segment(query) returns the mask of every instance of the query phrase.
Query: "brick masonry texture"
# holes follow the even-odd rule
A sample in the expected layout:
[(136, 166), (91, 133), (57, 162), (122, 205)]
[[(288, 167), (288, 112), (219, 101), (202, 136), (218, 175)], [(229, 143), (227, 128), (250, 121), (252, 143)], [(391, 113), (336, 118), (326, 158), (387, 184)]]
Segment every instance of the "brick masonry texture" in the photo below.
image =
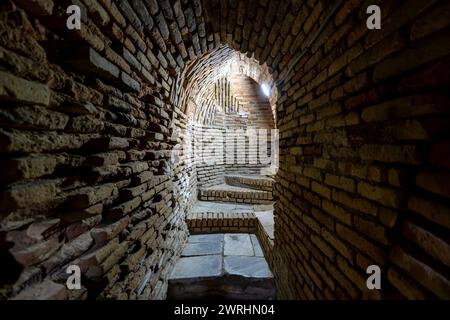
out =
[(273, 187), (274, 181), (271, 179), (255, 177), (237, 176), (228, 175), (226, 176), (225, 177), (225, 182), (230, 185), (246, 187), (258, 190), (267, 191), (273, 191)]
[[(450, 164), (449, 149), (450, 22), (448, 1), (372, 1), (382, 7), (382, 30), (369, 31), (366, 27), (367, 1), (185, 0), (60, 0), (7, 0), (0, 3), (0, 213), (1, 299), (165, 299), (168, 276), (189, 234), (186, 219), (208, 168), (199, 168), (188, 153), (174, 158), (171, 152), (178, 143), (191, 143), (197, 128), (240, 123), (225, 111), (253, 107), (232, 83), (249, 87), (267, 82), (273, 89), (269, 101), (257, 103), (265, 115), (258, 125), (279, 128), (280, 162), (273, 189), (275, 204), (275, 236), (269, 261), (276, 280), (278, 298), (301, 299), (400, 299), (450, 298)], [(73, 264), (81, 266), (83, 290), (65, 290), (66, 266)], [(74, 2), (83, 9), (82, 29), (69, 31), (66, 27), (66, 7)], [(382, 270), (382, 291), (370, 291), (365, 285), (367, 265), (378, 264)], [(219, 94), (223, 115), (213, 108), (214, 94)], [(247, 78), (227, 78), (226, 70), (237, 71)], [(210, 174), (221, 183), (226, 167)]]
[(187, 223), (190, 231), (194, 233), (212, 233), (235, 232), (247, 233), (256, 231), (256, 227), (258, 222), (253, 212), (249, 213), (245, 212), (241, 213), (237, 212), (224, 212), (226, 213), (219, 212), (215, 213), (209, 212), (203, 213), (190, 213), (187, 218)]

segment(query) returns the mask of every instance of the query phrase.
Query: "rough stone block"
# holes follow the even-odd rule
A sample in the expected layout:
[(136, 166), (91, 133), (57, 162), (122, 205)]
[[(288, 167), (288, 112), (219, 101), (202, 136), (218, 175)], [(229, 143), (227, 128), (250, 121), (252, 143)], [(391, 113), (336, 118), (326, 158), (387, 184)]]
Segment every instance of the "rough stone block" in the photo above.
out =
[(110, 80), (118, 79), (120, 71), (118, 67), (103, 57), (96, 51), (92, 48), (88, 47), (84, 47), (77, 50), (73, 51), (69, 57), (67, 58), (67, 62), (74, 66), (74, 67), (86, 72), (92, 73), (96, 76)]
[(22, 79), (4, 71), (0, 71), (0, 99), (19, 103), (32, 104), (36, 104), (41, 105), (48, 106), (50, 101), (50, 91), (47, 85)]
[(52, 281), (46, 278), (43, 282), (23, 291), (14, 297), (14, 300), (65, 300), (68, 298), (68, 294), (64, 285)]
[(51, 0), (17, 0), (16, 2), (24, 9), (35, 15), (40, 16), (47, 16), (52, 15), (54, 6), (54, 2)]

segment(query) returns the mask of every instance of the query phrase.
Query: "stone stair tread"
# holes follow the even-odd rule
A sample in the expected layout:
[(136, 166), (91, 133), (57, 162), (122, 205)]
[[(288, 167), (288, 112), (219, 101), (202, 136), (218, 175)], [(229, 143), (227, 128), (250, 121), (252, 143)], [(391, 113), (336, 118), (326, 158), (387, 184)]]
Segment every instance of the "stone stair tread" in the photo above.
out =
[(236, 256), (224, 256), (224, 271), (228, 274), (232, 275), (236, 275), (248, 278), (273, 278), (273, 276), (264, 257), (248, 256)]
[(273, 241), (274, 237), (274, 221), (273, 212), (272, 214), (267, 212), (255, 212), (255, 215), (263, 229), (268, 238)]
[(253, 246), (250, 238), (248, 234), (225, 234), (224, 241), (224, 255), (228, 256), (232, 255), (239, 256), (254, 256), (254, 251)]
[(218, 277), (223, 274), (222, 267), (222, 256), (219, 254), (215, 255), (192, 256), (188, 257), (181, 257), (176, 264), (173, 270), (169, 279), (188, 279), (203, 278)]
[(251, 189), (252, 190), (269, 192), (272, 193), (275, 180), (269, 176), (261, 174), (236, 174), (226, 174), (224, 177), (225, 183), (228, 185), (238, 187)]
[(237, 186), (224, 183), (208, 187), (200, 188), (198, 198), (199, 200), (208, 201), (214, 201), (227, 202), (238, 203), (261, 204), (270, 204), (273, 200), (273, 194), (271, 190), (260, 190), (253, 188), (245, 186)]
[(193, 235), (189, 237), (181, 257), (177, 262), (169, 279), (179, 279), (206, 278), (227, 275), (233, 275), (247, 277), (263, 277), (274, 278), (263, 255), (261, 255), (262, 250), (258, 240), (254, 234), (240, 233), (227, 233), (223, 234), (209, 234)]
[(262, 193), (266, 191), (258, 190), (257, 190), (250, 188), (238, 186), (234, 186), (227, 184), (224, 183), (222, 184), (201, 188), (204, 190), (224, 191), (228, 191), (247, 192), (251, 192)]
[(253, 212), (255, 205), (251, 204), (230, 203), (211, 201), (197, 201), (194, 205), (191, 212), (193, 213), (208, 212), (220, 212), (222, 213), (227, 212)]
[(214, 242), (201, 242), (187, 243), (185, 248), (184, 249), (181, 254), (182, 257), (193, 256), (211, 255), (220, 254), (221, 252), (222, 242), (220, 241), (216, 241)]
[(265, 175), (249, 174), (241, 174), (238, 173), (234, 174), (226, 174), (223, 176), (228, 177), (240, 177), (248, 179), (263, 180), (268, 180), (273, 181), (275, 180), (271, 177)]
[(274, 277), (264, 256), (258, 240), (254, 234), (236, 233), (202, 234), (190, 236), (181, 257), (177, 262), (169, 278), (168, 299), (183, 299), (204, 298), (214, 296), (229, 298), (273, 299), (275, 295)]
[(217, 201), (206, 201), (198, 200), (193, 206), (191, 213), (210, 212), (208, 213), (217, 212), (223, 213), (230, 212), (241, 212), (239, 213), (248, 212), (273, 212), (274, 208), (273, 209), (274, 203), (264, 204), (257, 204), (235, 203), (229, 203)]

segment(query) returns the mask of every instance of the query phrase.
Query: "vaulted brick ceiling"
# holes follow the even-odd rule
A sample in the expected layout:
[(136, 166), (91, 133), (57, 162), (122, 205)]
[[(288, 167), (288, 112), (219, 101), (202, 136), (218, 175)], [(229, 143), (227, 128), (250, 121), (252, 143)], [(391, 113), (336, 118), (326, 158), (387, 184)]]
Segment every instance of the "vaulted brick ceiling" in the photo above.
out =
[[(191, 116), (198, 122), (203, 123), (204, 119), (210, 117), (209, 113), (214, 110), (208, 102), (211, 98), (211, 94), (214, 90), (214, 85), (220, 77), (230, 78), (237, 75), (242, 75), (250, 77), (261, 84), (265, 83), (272, 86), (274, 82), (265, 65), (260, 65), (254, 58), (250, 58), (236, 51), (226, 45), (205, 54), (201, 57), (188, 64), (177, 80), (177, 85), (173, 87), (174, 103), (179, 109)], [(276, 92), (276, 88), (271, 99), (273, 107), (275, 109)]]
[[(266, 82), (271, 85), (275, 85), (275, 78), (278, 83), (286, 77), (287, 73), (294, 65), (292, 57), (305, 49), (321, 29), (321, 24), (331, 16), (333, 9), (337, 7), (338, 3), (331, 6), (322, 5), (320, 0), (316, 6), (311, 3), (280, 1), (206, 1), (196, 0), (189, 2), (176, 1), (172, 6), (168, 0), (156, 1), (119, 1), (119, 7), (127, 18), (131, 21), (138, 32), (142, 32), (156, 44), (154, 48), (150, 48), (156, 58), (156, 63), (160, 66), (155, 77), (161, 79), (162, 86), (172, 86), (172, 103), (184, 111), (186, 107), (186, 96), (191, 97), (195, 104), (201, 104), (202, 90), (206, 90), (221, 74), (229, 73), (230, 63), (234, 68), (233, 72), (239, 72), (239, 68), (259, 83)], [(176, 79), (168, 76), (171, 74), (182, 74)], [(276, 93), (272, 100), (272, 107), (276, 99)], [(341, 17), (341, 24), (345, 17)]]

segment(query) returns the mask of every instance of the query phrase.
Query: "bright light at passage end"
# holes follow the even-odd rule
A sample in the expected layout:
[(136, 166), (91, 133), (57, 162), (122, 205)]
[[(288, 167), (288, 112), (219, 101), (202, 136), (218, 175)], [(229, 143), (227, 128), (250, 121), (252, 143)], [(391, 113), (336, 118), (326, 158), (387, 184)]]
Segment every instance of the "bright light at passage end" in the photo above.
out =
[(264, 82), (261, 86), (263, 92), (268, 98), (270, 95), (270, 87), (265, 83)]

